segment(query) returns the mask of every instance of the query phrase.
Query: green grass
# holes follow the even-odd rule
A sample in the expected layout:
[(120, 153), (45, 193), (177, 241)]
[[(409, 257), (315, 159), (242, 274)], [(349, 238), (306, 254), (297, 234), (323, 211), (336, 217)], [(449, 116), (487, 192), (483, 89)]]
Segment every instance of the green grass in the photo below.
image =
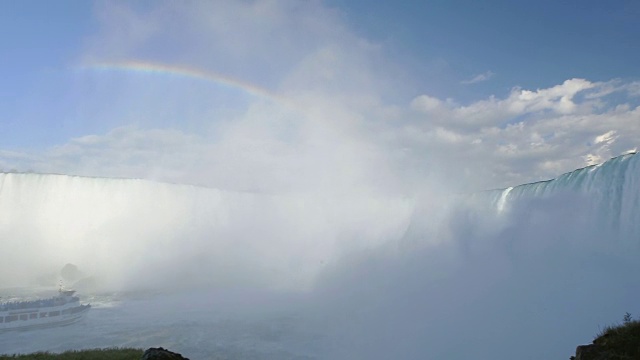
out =
[(125, 348), (111, 348), (109, 349), (75, 350), (64, 352), (59, 354), (46, 352), (40, 352), (22, 355), (0, 355), (0, 360), (16, 359), (25, 360), (139, 360), (145, 351), (141, 349)]

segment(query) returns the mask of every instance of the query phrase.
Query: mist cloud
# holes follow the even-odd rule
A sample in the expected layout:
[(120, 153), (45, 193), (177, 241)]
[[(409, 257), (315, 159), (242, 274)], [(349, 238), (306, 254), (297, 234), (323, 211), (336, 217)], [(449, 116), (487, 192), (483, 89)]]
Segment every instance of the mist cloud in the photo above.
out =
[[(621, 236), (603, 221), (598, 209), (594, 212), (592, 199), (575, 194), (565, 194), (554, 198), (520, 201), (503, 213), (465, 207), (452, 212), (443, 225), (448, 231), (438, 232), (439, 241), (434, 242), (429, 232), (409, 231), (403, 240), (414, 245), (400, 252), (381, 248), (348, 258), (336, 272), (326, 272), (317, 294), (321, 317), (329, 314), (333, 346), (327, 358), (346, 358), (363, 357), (377, 359), (393, 358), (466, 359), (473, 357), (507, 359), (524, 350), (532, 358), (556, 357), (560, 354), (572, 355), (576, 345), (588, 342), (599, 327), (619, 319), (622, 308), (636, 308), (637, 279), (632, 275), (638, 271), (637, 260), (625, 248), (636, 254), (637, 245), (629, 242), (628, 234)], [(414, 222), (429, 223), (429, 215), (416, 213)], [(532, 342), (540, 345), (531, 348)]]
[[(0, 263), (0, 280), (6, 287), (20, 284), (69, 262), (102, 280), (101, 290), (150, 288), (223, 289), (233, 287), (301, 293), (308, 297), (297, 304), (327, 336), (326, 358), (404, 358), (465, 359), (479, 355), (509, 359), (531, 345), (531, 339), (546, 339), (538, 358), (573, 352), (573, 347), (596, 333), (593, 324), (604, 324), (632, 307), (637, 287), (638, 260), (613, 245), (624, 240), (603, 230), (589, 198), (567, 193), (556, 199), (529, 200), (500, 213), (452, 203), (469, 192), (550, 178), (635, 148), (640, 132), (637, 82), (562, 79), (542, 90), (521, 88), (465, 103), (435, 94), (407, 94), (386, 47), (356, 34), (341, 12), (316, 1), (251, 1), (165, 2), (150, 5), (105, 1), (95, 6), (99, 29), (87, 38), (70, 71), (81, 121), (103, 124), (109, 130), (78, 135), (46, 150), (0, 150), (0, 168), (86, 176), (82, 177), (0, 174), (0, 238), (11, 257)], [(77, 69), (95, 63), (138, 60), (213, 71), (268, 90), (284, 101), (259, 98), (235, 89), (164, 74), (95, 72)]]
[[(136, 177), (244, 191), (343, 191), (364, 187), (386, 192), (420, 193), (423, 181), (445, 183), (454, 191), (473, 191), (551, 178), (561, 173), (615, 156), (636, 147), (638, 110), (636, 84), (615, 80), (595, 83), (586, 79), (568, 79), (548, 88), (532, 90), (516, 87), (504, 97), (498, 95), (464, 104), (432, 94), (418, 94), (408, 100), (389, 95), (407, 93), (398, 79), (402, 71), (392, 64), (383, 44), (376, 44), (356, 34), (348, 25), (343, 13), (320, 3), (285, 1), (253, 2), (220, 1), (212, 4), (204, 2), (161, 2), (149, 7), (117, 2), (98, 3), (94, 11), (100, 25), (95, 34), (88, 36), (77, 61), (81, 66), (112, 61), (149, 61), (212, 71), (264, 87), (287, 100), (278, 104), (225, 88), (171, 76), (83, 71), (74, 75), (80, 78), (72, 92), (83, 95), (77, 109), (87, 120), (111, 125), (107, 132), (84, 134), (44, 151), (13, 150), (0, 156), (1, 168), (97, 176)], [(594, 141), (598, 136), (612, 131), (620, 135), (608, 142)]]

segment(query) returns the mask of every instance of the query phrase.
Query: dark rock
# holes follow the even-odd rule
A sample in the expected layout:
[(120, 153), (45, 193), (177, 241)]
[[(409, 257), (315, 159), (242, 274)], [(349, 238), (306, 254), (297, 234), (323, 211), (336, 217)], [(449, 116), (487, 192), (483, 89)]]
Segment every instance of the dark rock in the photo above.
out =
[(76, 281), (82, 277), (82, 273), (81, 273), (76, 265), (68, 263), (61, 269), (60, 274), (63, 279), (67, 282), (72, 282)]
[(161, 347), (157, 348), (150, 348), (145, 351), (141, 359), (142, 360), (168, 360), (179, 359), (190, 360), (182, 356), (181, 354), (172, 352)]
[(611, 360), (610, 353), (597, 344), (591, 344), (589, 345), (581, 345), (576, 348), (576, 353), (575, 360)]

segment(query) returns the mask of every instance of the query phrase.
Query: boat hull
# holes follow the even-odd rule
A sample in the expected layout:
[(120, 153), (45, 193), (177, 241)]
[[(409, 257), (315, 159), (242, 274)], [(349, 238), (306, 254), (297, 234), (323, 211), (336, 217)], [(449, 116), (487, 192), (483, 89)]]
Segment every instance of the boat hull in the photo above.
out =
[[(82, 305), (82, 306), (75, 308), (73, 312), (68, 314), (62, 314), (58, 316), (23, 320), (17, 320), (9, 322), (0, 323), (0, 332), (13, 331), (29, 330), (56, 327), (69, 325), (81, 320), (91, 307), (88, 305)], [(0, 313), (0, 317), (4, 314)]]

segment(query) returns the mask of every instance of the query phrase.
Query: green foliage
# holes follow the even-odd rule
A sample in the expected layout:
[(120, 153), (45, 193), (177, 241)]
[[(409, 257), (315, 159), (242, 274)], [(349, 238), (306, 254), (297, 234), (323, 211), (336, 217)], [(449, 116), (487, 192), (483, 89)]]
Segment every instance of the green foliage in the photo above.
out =
[(0, 355), (0, 360), (16, 359), (23, 360), (138, 360), (143, 356), (144, 351), (140, 349), (126, 348), (113, 348), (109, 349), (102, 349), (82, 350), (78, 351), (74, 350), (65, 352), (58, 354), (46, 352), (39, 352), (31, 354), (19, 355)]

